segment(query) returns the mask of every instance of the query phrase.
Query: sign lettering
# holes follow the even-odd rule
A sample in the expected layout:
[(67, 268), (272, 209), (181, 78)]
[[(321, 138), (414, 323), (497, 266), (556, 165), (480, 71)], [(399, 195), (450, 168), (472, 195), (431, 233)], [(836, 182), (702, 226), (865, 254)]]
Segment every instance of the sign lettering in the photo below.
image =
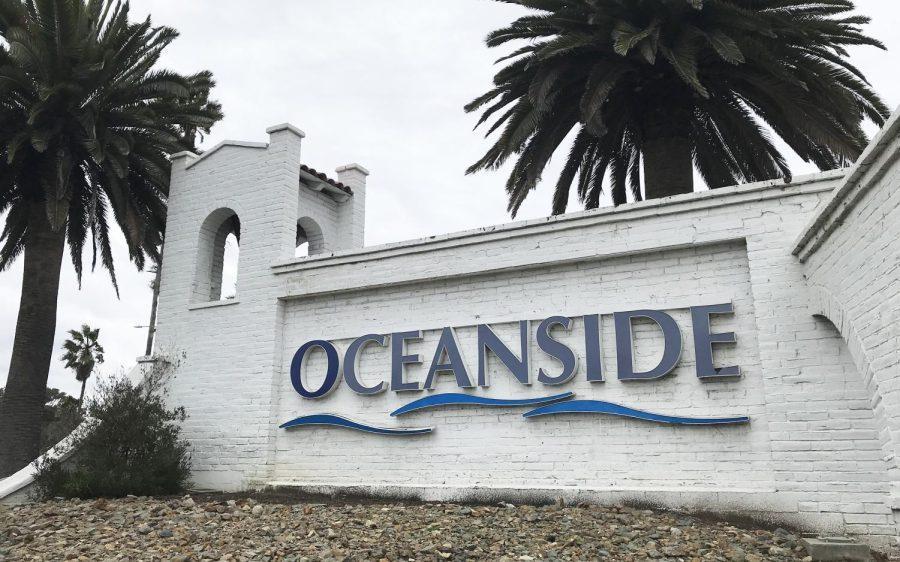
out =
[[(434, 390), (439, 376), (452, 376), (459, 388), (490, 387), (487, 361), (489, 354), (494, 356), (516, 381), (524, 385), (531, 385), (530, 330), (533, 324), (524, 320), (518, 323), (519, 345), (511, 350), (486, 323), (475, 326), (477, 341), (477, 370), (474, 383), (465, 361), (454, 327), (443, 328), (423, 382), (408, 380), (407, 366), (423, 364), (422, 355), (408, 352), (408, 343), (422, 341), (422, 330), (398, 332), (387, 335), (370, 333), (353, 340), (347, 348), (342, 359), (334, 344), (325, 340), (312, 340), (302, 345), (296, 352), (291, 363), (291, 382), (298, 394), (307, 399), (322, 398), (335, 390), (343, 379), (354, 393), (365, 396), (379, 394), (389, 389), (395, 392)], [(645, 309), (613, 313), (618, 379), (625, 381), (655, 380), (670, 374), (680, 362), (683, 343), (681, 330), (672, 316), (660, 310)], [(710, 324), (712, 315), (733, 314), (732, 303), (690, 307), (697, 375), (702, 381), (740, 376), (739, 366), (714, 367), (713, 345), (737, 342), (734, 332), (714, 333)], [(538, 369), (536, 380), (543, 385), (554, 386), (566, 384), (578, 374), (580, 359), (572, 348), (552, 335), (554, 331), (572, 332), (574, 324), (573, 319), (565, 316), (551, 316), (536, 324), (533, 341), (540, 352), (554, 359), (558, 366), (551, 370)], [(663, 342), (662, 358), (656, 366), (646, 371), (634, 371), (634, 354), (633, 319), (650, 319), (661, 330)], [(592, 384), (605, 382), (601, 361), (600, 314), (583, 315), (585, 376)], [(359, 360), (363, 350), (371, 346), (384, 349), (391, 357), (390, 378), (367, 387), (359, 378)], [(318, 389), (305, 388), (302, 377), (307, 356), (314, 349), (324, 351), (326, 361), (325, 378)]]

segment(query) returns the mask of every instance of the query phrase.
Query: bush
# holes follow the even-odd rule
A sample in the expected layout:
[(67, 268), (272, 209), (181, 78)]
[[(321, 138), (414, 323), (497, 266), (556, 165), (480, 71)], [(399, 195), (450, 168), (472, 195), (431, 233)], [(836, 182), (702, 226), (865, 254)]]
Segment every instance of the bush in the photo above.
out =
[[(75, 430), (83, 420), (83, 415), (76, 399), (55, 388), (46, 388), (46, 401), (42, 423), (41, 442), (41, 454), (45, 453)], [(0, 400), (4, 393), (4, 387), (0, 387)]]
[(66, 460), (38, 463), (35, 480), (37, 496), (44, 499), (54, 497), (121, 497), (127, 495), (157, 495), (179, 493), (187, 486), (190, 473), (190, 460), (187, 443), (181, 439), (179, 422), (185, 419), (184, 408), (168, 409), (165, 404), (158, 374), (151, 374), (139, 386), (122, 377), (101, 383), (96, 397), (87, 404), (86, 414), (89, 422), (75, 433), (74, 440), (74, 454)]
[(69, 435), (77, 428), (84, 419), (78, 400), (61, 391), (54, 388), (47, 388), (47, 402), (44, 408), (44, 415), (41, 438), (41, 454), (45, 453)]

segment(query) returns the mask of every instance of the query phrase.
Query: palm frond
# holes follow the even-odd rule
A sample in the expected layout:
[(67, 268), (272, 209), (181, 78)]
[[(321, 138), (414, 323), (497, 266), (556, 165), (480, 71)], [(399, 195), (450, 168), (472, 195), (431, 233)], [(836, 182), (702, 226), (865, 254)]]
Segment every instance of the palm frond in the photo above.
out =
[(208, 70), (185, 75), (158, 67), (161, 54), (178, 36), (174, 29), (152, 25), (151, 20), (129, 21), (129, 2), (117, 0), (0, 0), (0, 98), (0, 211), (6, 214), (0, 269), (7, 267), (24, 249), (31, 205), (44, 204), (52, 228), (64, 228), (79, 284), (83, 273), (82, 256), (88, 236), (93, 249), (92, 270), (98, 258), (116, 285), (108, 218), (110, 211), (128, 241), (129, 257), (140, 269), (148, 256), (156, 260), (163, 234), (170, 165), (166, 155), (195, 147), (198, 135), (204, 135), (222, 117), (221, 106), (209, 95), (216, 82)]
[(721, 0), (698, 2), (595, 0), (509, 0), (532, 11), (486, 37), (489, 48), (513, 43), (494, 79), (494, 87), (466, 106), (466, 112), (481, 111), (477, 127), (494, 118), (486, 133), (493, 143), (468, 172), (496, 168), (512, 157), (517, 158), (506, 184), (510, 211), (513, 215), (537, 184), (547, 159), (566, 139), (548, 115), (563, 115), (563, 104), (577, 104), (580, 115), (577, 131), (554, 189), (552, 213), (565, 212), (571, 188), (588, 209), (598, 204), (607, 179), (614, 204), (640, 199), (650, 162), (645, 150), (654, 139), (677, 139), (690, 149), (671, 157), (690, 160), (710, 187), (763, 179), (792, 177), (785, 160), (770, 137), (772, 131), (802, 158), (825, 170), (843, 165), (858, 157), (868, 141), (860, 124), (866, 119), (881, 125), (890, 111), (848, 57), (849, 46), (885, 46), (862, 31), (869, 19), (854, 12), (852, 0)]

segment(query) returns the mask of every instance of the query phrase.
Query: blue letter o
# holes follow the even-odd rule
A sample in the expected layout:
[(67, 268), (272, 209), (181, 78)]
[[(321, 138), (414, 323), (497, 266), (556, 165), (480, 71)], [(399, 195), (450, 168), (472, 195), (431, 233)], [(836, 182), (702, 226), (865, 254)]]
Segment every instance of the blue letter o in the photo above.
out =
[[(306, 343), (298, 349), (293, 358), (290, 371), (292, 384), (297, 393), (306, 398), (311, 399), (320, 398), (331, 392), (337, 384), (340, 370), (339, 357), (336, 349), (330, 342), (322, 340), (314, 340)], [(301, 369), (304, 357), (307, 351), (315, 347), (321, 348), (326, 353), (328, 364), (326, 376), (321, 386), (318, 390), (311, 392), (303, 387), (301, 375)]]

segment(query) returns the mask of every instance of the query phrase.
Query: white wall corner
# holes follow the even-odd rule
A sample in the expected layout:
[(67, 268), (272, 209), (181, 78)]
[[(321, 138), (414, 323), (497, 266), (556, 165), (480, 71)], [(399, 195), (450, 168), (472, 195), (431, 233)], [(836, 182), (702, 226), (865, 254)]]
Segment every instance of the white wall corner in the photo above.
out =
[(337, 167), (334, 171), (339, 175), (343, 173), (354, 171), (366, 176), (370, 175), (369, 170), (357, 163), (350, 163), (345, 165)]
[(169, 156), (169, 160), (174, 164), (180, 162), (182, 167), (185, 167), (189, 165), (199, 159), (199, 155), (193, 152), (189, 151), (180, 151)]
[(360, 248), (364, 247), (365, 227), (366, 185), (369, 171), (359, 163), (351, 163), (335, 168), (338, 181), (349, 187), (353, 192), (353, 197), (349, 198), (341, 207), (339, 220), (342, 239), (341, 248)]
[(305, 134), (302, 130), (295, 126), (289, 123), (283, 123), (271, 126), (266, 129), (266, 133), (270, 135), (283, 131), (287, 131), (301, 138), (305, 138)]

